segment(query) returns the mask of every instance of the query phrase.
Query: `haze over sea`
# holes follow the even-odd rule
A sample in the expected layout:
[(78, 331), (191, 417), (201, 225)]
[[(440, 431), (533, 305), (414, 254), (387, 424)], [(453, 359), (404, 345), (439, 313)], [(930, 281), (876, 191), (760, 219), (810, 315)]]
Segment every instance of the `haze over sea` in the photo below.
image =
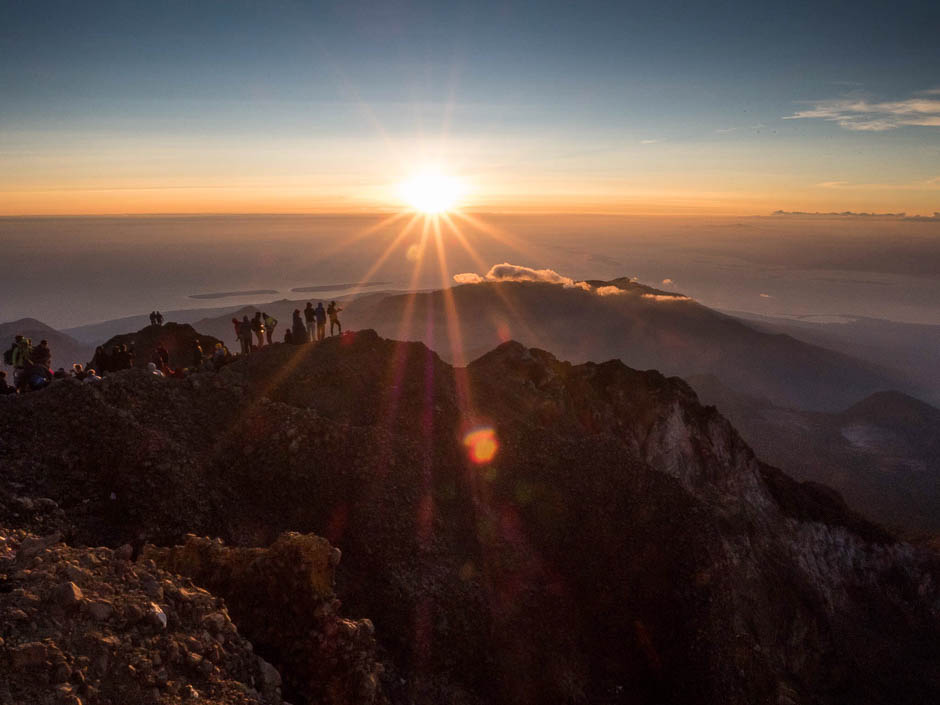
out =
[[(862, 315), (909, 322), (940, 324), (940, 223), (893, 218), (796, 216), (703, 218), (578, 215), (476, 215), (477, 222), (504, 235), (498, 238), (470, 226), (460, 230), (479, 255), (477, 262), (461, 247), (447, 247), (446, 278), (442, 276), (432, 241), (415, 288), (436, 288), (453, 283), (451, 276), (505, 261), (558, 271), (575, 279), (637, 276), (641, 282), (688, 294), (707, 306), (770, 315), (795, 316)], [(372, 215), (184, 216), (72, 217), (0, 218), (0, 270), (6, 294), (0, 302), (0, 321), (30, 316), (61, 328), (160, 309), (197, 308), (279, 299), (330, 296), (331, 292), (295, 293), (290, 288), (365, 280), (388, 282), (382, 289), (407, 289), (420, 239), (420, 227), (395, 245), (382, 265), (370, 271), (402, 230), (401, 221), (380, 227), (351, 243), (350, 239), (375, 227), (387, 216)], [(272, 289), (279, 293), (204, 300), (191, 295)]]

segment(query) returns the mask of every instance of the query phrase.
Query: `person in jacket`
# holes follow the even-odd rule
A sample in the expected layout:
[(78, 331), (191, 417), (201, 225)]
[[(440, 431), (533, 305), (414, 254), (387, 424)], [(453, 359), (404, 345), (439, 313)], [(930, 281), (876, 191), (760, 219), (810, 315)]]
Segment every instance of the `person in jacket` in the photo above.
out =
[(12, 365), (14, 369), (14, 386), (18, 388), (22, 387), (26, 369), (32, 365), (31, 353), (32, 349), (30, 339), (22, 335), (16, 335), (12, 353)]
[(252, 330), (257, 337), (257, 347), (260, 348), (264, 346), (265, 326), (262, 317), (262, 312), (257, 311), (251, 321), (251, 326)]
[(198, 339), (194, 339), (192, 346), (192, 362), (194, 370), (198, 370), (202, 367), (204, 360), (204, 355), (203, 350)]
[(41, 340), (38, 346), (32, 349), (31, 356), (33, 362), (46, 368), (51, 368), (51, 352), (47, 340)]
[(342, 326), (338, 318), (338, 312), (342, 310), (342, 308), (338, 307), (335, 301), (332, 301), (327, 308), (327, 313), (330, 320), (330, 336), (334, 335), (334, 327), (338, 327), (340, 335), (342, 333)]
[(326, 311), (321, 300), (318, 304), (315, 310), (316, 324), (317, 324), (316, 337), (317, 341), (322, 341), (325, 337), (325, 327), (327, 316)]
[(264, 324), (267, 342), (269, 345), (272, 344), (274, 331), (278, 323), (277, 319), (262, 311), (262, 317)]
[(244, 315), (238, 326), (238, 337), (241, 347), (241, 353), (245, 355), (250, 354), (251, 350), (252, 331), (250, 322), (247, 315)]
[(298, 345), (306, 342), (307, 336), (307, 330), (299, 309), (295, 309), (293, 313), (292, 322), (292, 340), (293, 344)]
[(16, 394), (17, 389), (13, 386), (7, 383), (7, 373), (4, 371), (0, 371), (0, 395)]
[(315, 310), (310, 301), (308, 301), (303, 312), (306, 326), (307, 328), (307, 339), (311, 342), (315, 340)]

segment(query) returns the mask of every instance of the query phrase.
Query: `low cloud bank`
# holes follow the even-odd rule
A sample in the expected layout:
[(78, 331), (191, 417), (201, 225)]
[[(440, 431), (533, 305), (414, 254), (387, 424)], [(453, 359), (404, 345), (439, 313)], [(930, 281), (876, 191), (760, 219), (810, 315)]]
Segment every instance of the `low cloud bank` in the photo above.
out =
[[(577, 281), (562, 275), (551, 269), (535, 269), (506, 262), (494, 266), (483, 276), (476, 273), (460, 273), (453, 276), (454, 281), (458, 284), (476, 284), (488, 282), (501, 282), (510, 281), (547, 283), (561, 286), (567, 288), (577, 288), (603, 296), (613, 296), (633, 293), (633, 291), (615, 286), (603, 286), (595, 288), (584, 281)], [(687, 301), (691, 298), (683, 295), (643, 293), (642, 298), (654, 301)], [(638, 277), (631, 277), (630, 282), (636, 282)]]
[(684, 295), (670, 294), (658, 294), (644, 293), (642, 298), (660, 302), (683, 301), (691, 301), (690, 297)]
[(462, 273), (454, 275), (454, 281), (459, 284), (470, 284), (486, 282), (516, 281), (539, 282), (560, 285), (566, 288), (580, 288), (590, 292), (591, 288), (586, 282), (577, 282), (550, 269), (535, 269), (505, 262), (493, 266), (485, 275), (481, 276), (475, 273)]

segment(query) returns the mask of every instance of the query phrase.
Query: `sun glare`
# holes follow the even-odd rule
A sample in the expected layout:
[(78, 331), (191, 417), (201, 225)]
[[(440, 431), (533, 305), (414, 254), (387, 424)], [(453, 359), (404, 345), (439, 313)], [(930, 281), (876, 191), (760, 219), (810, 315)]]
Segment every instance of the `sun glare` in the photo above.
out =
[(417, 211), (427, 214), (439, 214), (453, 209), (457, 204), (463, 190), (460, 183), (455, 179), (437, 170), (428, 169), (415, 175), (401, 186), (401, 194), (406, 203)]

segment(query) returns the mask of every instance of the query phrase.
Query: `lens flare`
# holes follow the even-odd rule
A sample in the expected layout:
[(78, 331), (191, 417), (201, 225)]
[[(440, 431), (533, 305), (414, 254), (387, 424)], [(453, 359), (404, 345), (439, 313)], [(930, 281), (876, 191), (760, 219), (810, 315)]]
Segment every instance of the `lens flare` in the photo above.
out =
[(490, 427), (486, 427), (473, 430), (465, 435), (463, 442), (464, 446), (468, 448), (470, 459), (477, 464), (482, 464), (490, 462), (495, 455), (498, 449), (498, 443), (494, 429)]

